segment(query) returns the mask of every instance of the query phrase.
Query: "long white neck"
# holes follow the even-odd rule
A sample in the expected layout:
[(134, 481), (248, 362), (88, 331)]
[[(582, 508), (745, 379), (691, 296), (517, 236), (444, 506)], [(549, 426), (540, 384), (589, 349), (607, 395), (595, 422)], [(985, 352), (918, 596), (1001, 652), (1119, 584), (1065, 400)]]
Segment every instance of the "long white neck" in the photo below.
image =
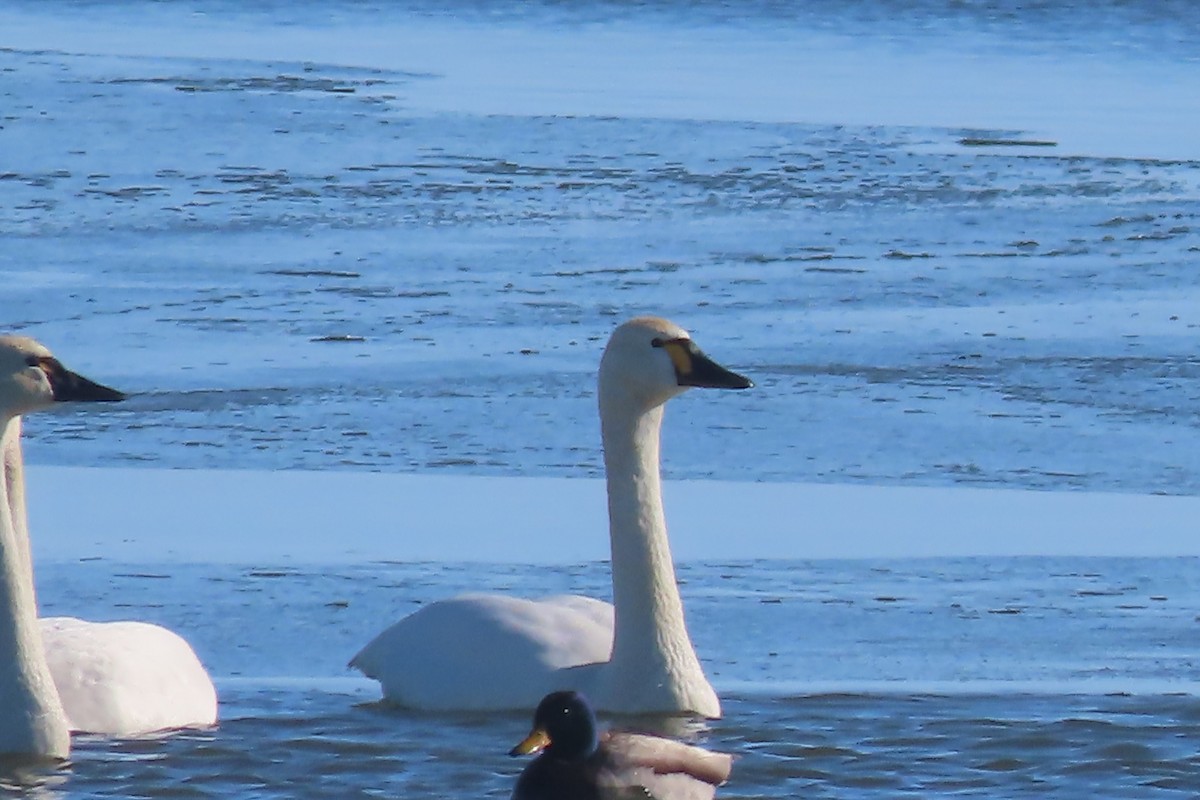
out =
[[(4, 418), (0, 442), (3, 448), (4, 479), (0, 483), (0, 638), (0, 754), (38, 757), (65, 758), (69, 752), (70, 737), (65, 715), (46, 661), (38, 621), (29, 543), (23, 519), (25, 506), (19, 444), (20, 417)], [(22, 514), (22, 521), (15, 525), (14, 512)], [(8, 469), (15, 462), (16, 470)]]
[(19, 416), (11, 419), (0, 437), (0, 466), (3, 470), (3, 478), (8, 500), (7, 504), (16, 537), (16, 546), (15, 551), (20, 561), (17, 567), (33, 574), (31, 547), (28, 525), (25, 492), (23, 454), (21, 446), (22, 420)]
[(720, 716), (719, 701), (705, 678), (687, 630), (667, 534), (661, 491), (660, 464), (660, 432), (664, 409), (661, 404), (640, 412), (626, 397), (602, 393), (600, 398), (602, 431), (607, 480), (615, 618), (614, 641), (607, 679), (611, 688), (607, 706), (619, 711), (623, 701), (632, 710), (688, 711), (712, 717)]

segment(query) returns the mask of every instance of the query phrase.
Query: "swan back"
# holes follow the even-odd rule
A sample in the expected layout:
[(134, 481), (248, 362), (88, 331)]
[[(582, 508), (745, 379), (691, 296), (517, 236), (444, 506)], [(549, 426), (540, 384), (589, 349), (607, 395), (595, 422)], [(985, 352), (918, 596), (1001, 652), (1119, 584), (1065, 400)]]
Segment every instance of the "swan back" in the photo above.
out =
[(47, 661), (72, 731), (124, 736), (189, 727), (214, 725), (217, 718), (217, 697), (212, 681), (190, 645), (181, 636), (161, 626), (138, 621), (92, 622), (58, 616), (40, 620)]

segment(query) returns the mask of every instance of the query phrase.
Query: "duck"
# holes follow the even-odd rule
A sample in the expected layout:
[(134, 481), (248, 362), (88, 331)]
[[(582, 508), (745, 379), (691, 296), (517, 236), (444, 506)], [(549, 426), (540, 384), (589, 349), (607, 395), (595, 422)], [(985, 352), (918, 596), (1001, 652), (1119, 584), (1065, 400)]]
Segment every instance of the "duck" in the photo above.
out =
[(611, 334), (600, 360), (597, 389), (606, 478), (611, 554), (612, 603), (576, 595), (529, 599), (497, 594), (467, 594), (430, 603), (381, 632), (355, 655), (349, 664), (380, 683), (385, 701), (413, 709), (494, 711), (529, 709), (549, 692), (560, 688), (585, 691), (596, 708), (612, 713), (658, 713), (720, 718), (720, 701), (703, 670), (687, 629), (667, 534), (660, 478), (660, 434), (666, 402), (691, 388), (747, 389), (753, 382), (709, 359), (680, 325), (660, 317), (641, 316), (622, 323)]
[[(142, 621), (93, 622), (67, 617), (37, 618), (37, 636), (27, 637), (21, 649), (24, 658), (36, 660), (48, 670), (65, 724), (69, 732), (121, 736), (133, 736), (179, 728), (212, 726), (217, 720), (216, 688), (200, 660), (185, 639), (167, 628)], [(0, 375), (14, 375), (12, 386), (27, 386), (36, 396), (35, 402), (12, 406), (28, 412), (63, 401), (115, 402), (124, 399), (124, 394), (67, 370), (44, 345), (26, 337), (0, 336)], [(8, 416), (0, 442), (5, 499), (0, 511), (13, 544), (14, 567), (32, 591), (33, 575), (25, 497), (23, 456), (20, 444), (20, 414)], [(37, 605), (27, 596), (18, 605), (9, 604), (10, 610), (23, 617)]]
[(511, 756), (539, 754), (519, 775), (510, 800), (613, 800), (641, 798), (660, 800), (712, 800), (718, 787), (727, 781), (732, 769), (732, 756), (658, 736), (614, 731), (599, 732), (594, 711), (584, 695), (569, 689), (550, 693), (536, 706), (531, 733), (510, 751)]

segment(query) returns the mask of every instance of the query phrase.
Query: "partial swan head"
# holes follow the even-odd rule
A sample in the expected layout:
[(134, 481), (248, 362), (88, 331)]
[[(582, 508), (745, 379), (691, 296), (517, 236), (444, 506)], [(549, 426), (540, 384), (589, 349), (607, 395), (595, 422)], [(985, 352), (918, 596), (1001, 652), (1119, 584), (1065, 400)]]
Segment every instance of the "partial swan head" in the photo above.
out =
[(9, 415), (19, 415), (49, 406), (56, 402), (75, 401), (116, 401), (124, 399), (123, 393), (92, 381), (65, 368), (44, 345), (28, 337), (7, 335), (0, 337), (0, 405)]
[(646, 409), (658, 406), (691, 387), (742, 389), (753, 386), (750, 380), (721, 366), (709, 358), (695, 345), (687, 331), (670, 321), (659, 317), (646, 316), (632, 319), (618, 327), (612, 334), (601, 361), (599, 379), (601, 394), (621, 395)]

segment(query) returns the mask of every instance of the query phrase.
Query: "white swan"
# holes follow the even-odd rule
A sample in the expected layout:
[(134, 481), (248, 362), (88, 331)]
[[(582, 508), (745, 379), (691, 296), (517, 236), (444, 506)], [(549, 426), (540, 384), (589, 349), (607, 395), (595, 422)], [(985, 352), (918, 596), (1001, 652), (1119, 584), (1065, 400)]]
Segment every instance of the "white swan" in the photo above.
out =
[(713, 718), (720, 717), (720, 702), (705, 676), (688, 634), (669, 546), (661, 497), (659, 442), (664, 403), (689, 387), (748, 388), (750, 381), (717, 365), (701, 352), (683, 329), (664, 319), (641, 316), (616, 328), (601, 359), (598, 391), (608, 495), (614, 605), (576, 595), (535, 601), (492, 595), (470, 595), (433, 603), (386, 629), (353, 658), (350, 664), (381, 683), (385, 698), (404, 706), (437, 710), (495, 710), (533, 707), (548, 692), (564, 689), (584, 690), (598, 709), (621, 713), (689, 713)]
[[(129, 621), (96, 623), (63, 617), (38, 620), (42, 649), (70, 731), (126, 736), (184, 727), (213, 725), (217, 719), (216, 689), (200, 661), (186, 641), (172, 631), (149, 623)], [(53, 392), (51, 400), (119, 400), (123, 395), (66, 371), (41, 344), (21, 337), (0, 337), (0, 353), (8, 362), (42, 370)], [(32, 579), (26, 511), (19, 417), (13, 417), (6, 428), (2, 441), (6, 502), (2, 508), (16, 545), (14, 549), (21, 570)]]
[(93, 400), (115, 399), (113, 391), (68, 372), (33, 340), (16, 337), (0, 337), (0, 439), (4, 447), (5, 475), (0, 487), (3, 496), (0, 505), (0, 753), (6, 756), (64, 758), (69, 754), (70, 740), (68, 723), (46, 659), (36, 613), (36, 602), (29, 545), (24, 529), (15, 525), (11, 510), (24, 511), (19, 453), (13, 454), (19, 440), (21, 415), (66, 399)]

